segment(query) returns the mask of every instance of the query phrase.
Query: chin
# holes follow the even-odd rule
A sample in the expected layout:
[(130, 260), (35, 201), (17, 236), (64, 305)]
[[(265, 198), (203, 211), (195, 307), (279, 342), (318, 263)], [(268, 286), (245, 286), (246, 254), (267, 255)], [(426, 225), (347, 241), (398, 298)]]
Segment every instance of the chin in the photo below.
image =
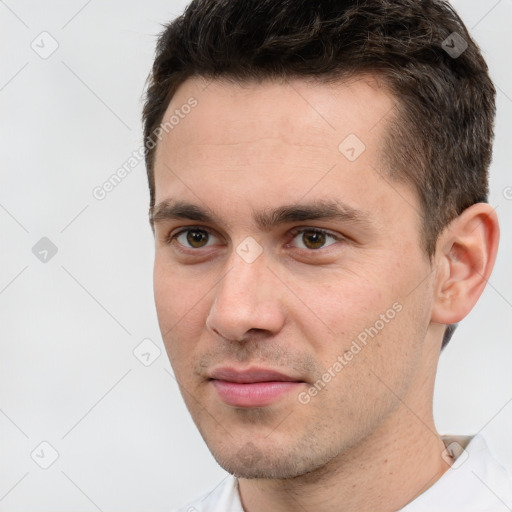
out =
[(224, 450), (220, 453), (211, 450), (212, 454), (219, 465), (229, 473), (239, 478), (252, 479), (289, 479), (299, 477), (316, 470), (330, 460), (315, 461), (302, 451), (302, 453), (287, 453), (285, 457), (281, 452), (275, 449), (262, 450), (252, 442), (248, 442), (237, 451), (229, 454)]

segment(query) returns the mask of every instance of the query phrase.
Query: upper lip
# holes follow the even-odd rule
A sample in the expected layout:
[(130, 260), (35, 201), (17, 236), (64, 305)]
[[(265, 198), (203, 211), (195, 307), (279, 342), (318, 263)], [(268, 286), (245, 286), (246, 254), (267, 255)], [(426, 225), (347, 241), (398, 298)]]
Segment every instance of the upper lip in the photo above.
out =
[(240, 383), (251, 383), (276, 381), (301, 382), (301, 380), (272, 369), (262, 368), (253, 368), (242, 370), (238, 370), (234, 368), (226, 367), (222, 367), (211, 372), (209, 376), (212, 379)]

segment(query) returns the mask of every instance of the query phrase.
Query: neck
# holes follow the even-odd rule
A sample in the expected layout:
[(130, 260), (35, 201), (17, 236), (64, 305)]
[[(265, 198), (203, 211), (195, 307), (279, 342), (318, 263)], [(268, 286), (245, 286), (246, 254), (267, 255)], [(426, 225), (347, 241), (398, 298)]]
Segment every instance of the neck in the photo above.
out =
[(376, 431), (336, 457), (326, 465), (312, 472), (290, 479), (273, 480), (267, 479), (239, 479), (239, 488), (244, 510), (248, 512), (289, 512), (301, 510), (352, 512), (375, 510), (382, 512), (395, 512), (416, 498), (437, 481), (449, 467), (441, 455), (445, 447), (434, 425), (431, 400), (423, 409), (418, 408), (418, 397), (409, 395), (400, 404), (380, 425)]

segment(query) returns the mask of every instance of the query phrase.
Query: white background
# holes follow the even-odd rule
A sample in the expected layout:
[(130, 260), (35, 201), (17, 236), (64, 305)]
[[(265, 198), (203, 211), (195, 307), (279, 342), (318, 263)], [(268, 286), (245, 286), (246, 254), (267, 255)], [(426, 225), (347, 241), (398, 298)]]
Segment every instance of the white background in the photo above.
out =
[[(214, 461), (186, 411), (161, 342), (152, 295), (153, 238), (146, 218), (149, 198), (143, 161), (102, 202), (93, 197), (92, 189), (106, 181), (142, 144), (141, 111), (144, 83), (152, 62), (156, 35), (167, 22), (183, 10), (185, 2), (156, 0), (141, 2), (86, 0), (33, 2), (10, 0), (0, 3), (0, 168), (1, 176), (0, 205), (0, 511), (168, 511), (216, 485), (226, 474)], [(471, 434), (481, 430), (495, 454), (512, 470), (512, 336), (512, 200), (507, 200), (503, 191), (512, 185), (510, 134), (512, 130), (512, 69), (510, 65), (512, 1), (457, 0), (454, 4), (483, 50), (498, 90), (498, 111), (490, 202), (496, 208), (502, 227), (501, 246), (493, 276), (476, 308), (462, 323), (441, 359), (436, 392), (436, 422), (441, 433)], [(163, 353), (147, 368), (132, 354), (135, 347), (148, 337)], [(44, 264), (31, 251), (41, 237), (48, 237), (59, 251)], [(45, 60), (31, 48), (32, 41), (49, 51), (51, 39), (40, 40), (46, 30), (60, 46)], [(47, 441), (59, 455), (47, 470), (37, 465), (51, 462), (52, 450), (40, 442)]]

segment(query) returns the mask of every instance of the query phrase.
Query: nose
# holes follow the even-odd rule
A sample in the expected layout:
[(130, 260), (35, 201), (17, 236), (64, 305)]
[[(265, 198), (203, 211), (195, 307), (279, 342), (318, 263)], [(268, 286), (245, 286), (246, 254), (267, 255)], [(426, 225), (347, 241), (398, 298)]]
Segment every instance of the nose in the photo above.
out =
[(214, 296), (206, 322), (207, 328), (223, 339), (233, 341), (244, 341), (257, 331), (261, 337), (263, 331), (268, 337), (281, 330), (285, 322), (284, 304), (282, 300), (282, 284), (268, 265), (264, 253), (251, 263), (246, 262), (234, 251), (227, 267), (227, 271), (214, 290)]

